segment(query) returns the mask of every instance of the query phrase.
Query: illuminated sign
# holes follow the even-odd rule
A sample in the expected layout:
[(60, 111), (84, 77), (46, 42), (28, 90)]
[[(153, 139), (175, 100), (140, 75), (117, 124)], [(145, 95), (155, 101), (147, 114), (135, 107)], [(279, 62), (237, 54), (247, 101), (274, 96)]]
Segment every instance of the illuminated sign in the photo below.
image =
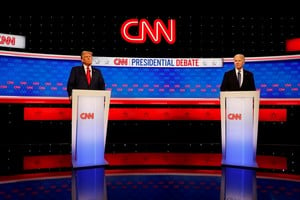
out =
[[(121, 34), (124, 40), (130, 43), (145, 43), (147, 35), (151, 40), (154, 44), (159, 44), (161, 41), (162, 36), (166, 41), (166, 42), (170, 44), (174, 44), (176, 40), (176, 24), (174, 19), (169, 19), (168, 22), (168, 29), (165, 25), (161, 19), (156, 19), (154, 22), (153, 28), (147, 19), (141, 19), (139, 22), (138, 19), (129, 19), (124, 22), (121, 27)], [(137, 27), (138, 29), (138, 35), (133, 35), (129, 32), (131, 28), (135, 28)]]
[(25, 36), (15, 35), (6, 34), (0, 33), (0, 46), (5, 47), (21, 48), (24, 49), (25, 47)]
[(203, 67), (223, 67), (223, 59), (221, 58), (148, 58), (128, 57), (94, 57), (93, 65), (98, 66), (121, 67), (156, 67), (164, 68), (168, 67), (172, 68), (177, 67), (183, 67), (187, 68), (190, 67), (194, 68)]

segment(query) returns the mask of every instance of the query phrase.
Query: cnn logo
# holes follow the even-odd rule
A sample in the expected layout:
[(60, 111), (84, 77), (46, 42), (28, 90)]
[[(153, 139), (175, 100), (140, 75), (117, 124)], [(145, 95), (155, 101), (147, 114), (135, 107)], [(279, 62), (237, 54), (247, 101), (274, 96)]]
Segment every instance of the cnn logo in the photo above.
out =
[[(168, 27), (166, 27), (166, 26), (161, 19), (156, 19), (152, 27), (151, 25), (147, 19), (141, 19), (140, 21), (137, 19), (129, 19), (124, 22), (121, 27), (121, 35), (125, 41), (129, 42), (130, 43), (145, 43), (146, 41), (146, 37), (148, 36), (154, 44), (157, 44), (161, 42), (161, 38), (163, 37), (166, 41), (166, 42), (170, 44), (174, 44), (176, 40), (176, 24), (174, 19), (169, 19), (168, 22)], [(131, 27), (132, 28), (137, 28), (138, 34), (133, 36), (130, 32)]]
[(94, 113), (81, 113), (80, 116), (80, 118), (84, 120), (89, 119), (94, 119)]
[(227, 116), (228, 119), (231, 120), (242, 120), (242, 114), (238, 113), (229, 113)]

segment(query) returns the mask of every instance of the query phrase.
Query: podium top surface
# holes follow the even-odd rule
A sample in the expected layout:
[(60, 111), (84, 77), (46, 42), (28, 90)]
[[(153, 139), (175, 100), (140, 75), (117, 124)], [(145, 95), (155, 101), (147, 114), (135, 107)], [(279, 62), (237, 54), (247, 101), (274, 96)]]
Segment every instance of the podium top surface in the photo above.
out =
[(111, 91), (109, 90), (91, 90), (77, 89), (73, 89), (72, 91), (72, 95), (75, 96), (75, 95), (78, 96), (109, 96), (111, 95)]
[(230, 97), (250, 97), (259, 98), (260, 94), (260, 91), (258, 90), (254, 91), (226, 91), (220, 92), (220, 96), (221, 98)]

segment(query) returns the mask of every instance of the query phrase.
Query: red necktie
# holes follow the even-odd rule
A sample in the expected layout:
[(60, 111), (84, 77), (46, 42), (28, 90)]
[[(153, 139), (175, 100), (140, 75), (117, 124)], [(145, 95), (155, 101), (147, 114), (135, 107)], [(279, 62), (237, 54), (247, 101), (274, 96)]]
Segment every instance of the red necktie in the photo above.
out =
[(87, 79), (88, 85), (90, 85), (91, 79), (90, 70), (88, 66), (86, 75)]

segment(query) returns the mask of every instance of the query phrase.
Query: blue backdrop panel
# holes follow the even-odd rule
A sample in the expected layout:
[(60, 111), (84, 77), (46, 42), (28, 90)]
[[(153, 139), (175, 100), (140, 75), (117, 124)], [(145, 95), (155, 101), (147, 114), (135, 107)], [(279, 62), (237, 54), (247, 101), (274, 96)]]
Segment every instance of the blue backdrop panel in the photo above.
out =
[[(98, 67), (102, 72), (104, 76), (106, 84), (106, 88), (112, 91), (112, 98), (219, 98), (220, 86), (224, 72), (233, 68), (233, 63), (224, 63), (224, 67), (220, 68), (168, 68), (158, 67), (154, 68), (141, 67)], [(22, 96), (67, 97), (66, 87), (69, 74), (72, 66), (81, 64), (80, 60), (69, 60), (22, 57), (6, 56), (0, 56), (0, 96)], [(253, 72), (255, 79), (257, 88), (261, 90), (261, 98), (300, 98), (300, 59), (296, 60), (264, 61), (250, 62), (246, 63), (245, 68)]]

